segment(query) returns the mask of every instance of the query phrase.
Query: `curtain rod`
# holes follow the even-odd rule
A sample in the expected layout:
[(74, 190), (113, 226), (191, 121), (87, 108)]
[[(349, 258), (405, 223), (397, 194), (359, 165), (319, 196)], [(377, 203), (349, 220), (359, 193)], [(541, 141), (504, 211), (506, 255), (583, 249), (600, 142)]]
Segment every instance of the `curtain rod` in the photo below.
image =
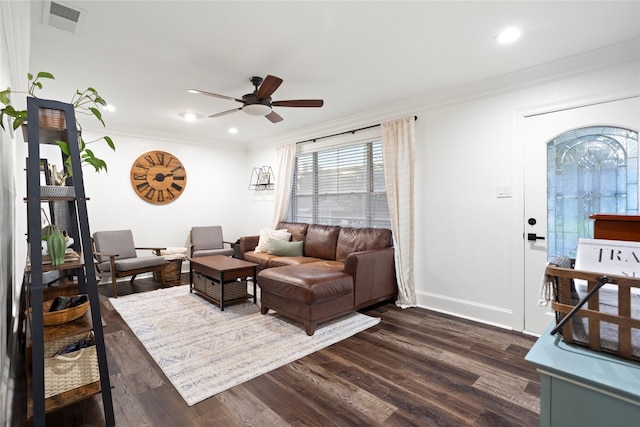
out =
[[(348, 131), (346, 131), (330, 135), (323, 136), (297, 142), (296, 145), (308, 142), (315, 142), (321, 139), (324, 139), (343, 135), (348, 134), (354, 134), (357, 132), (381, 126), (380, 122), (379, 124), (372, 125)], [(414, 116), (414, 120), (417, 120), (418, 116)]]

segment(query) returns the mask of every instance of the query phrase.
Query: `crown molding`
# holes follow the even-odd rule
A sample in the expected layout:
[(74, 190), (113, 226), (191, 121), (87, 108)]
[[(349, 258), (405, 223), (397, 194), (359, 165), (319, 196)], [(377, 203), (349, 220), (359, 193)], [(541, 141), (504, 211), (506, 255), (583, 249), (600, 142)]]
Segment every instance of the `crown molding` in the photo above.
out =
[[(125, 137), (167, 142), (170, 143), (195, 145), (234, 151), (247, 152), (248, 148), (246, 143), (235, 141), (218, 140), (195, 137), (193, 135), (160, 131), (146, 128), (117, 126), (109, 125), (107, 133), (111, 136), (117, 135)], [(105, 134), (104, 128), (90, 127), (83, 127), (84, 131), (99, 134)], [(117, 145), (117, 141), (113, 140)]]
[(247, 143), (248, 149), (288, 144), (372, 125), (410, 115), (414, 115), (418, 112), (477, 99), (491, 97), (517, 90), (538, 86), (555, 80), (587, 74), (629, 63), (640, 64), (640, 38), (635, 38), (627, 41), (515, 72), (468, 84), (433, 92), (408, 100), (381, 108), (370, 110), (318, 125), (279, 135), (266, 140)]

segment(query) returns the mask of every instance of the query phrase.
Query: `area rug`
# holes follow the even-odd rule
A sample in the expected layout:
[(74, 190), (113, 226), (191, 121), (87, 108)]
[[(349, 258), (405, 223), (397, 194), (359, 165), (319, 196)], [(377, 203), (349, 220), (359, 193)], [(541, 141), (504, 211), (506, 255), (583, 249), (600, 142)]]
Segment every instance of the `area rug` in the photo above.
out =
[(287, 319), (272, 311), (265, 315), (261, 315), (258, 306), (250, 302), (227, 306), (224, 311), (198, 296), (189, 292), (188, 285), (169, 288), (108, 299), (144, 346), (186, 402), (190, 406), (230, 388), (289, 363), (342, 340), (379, 323), (380, 319), (356, 313), (331, 321), (319, 324), (313, 337), (307, 336), (301, 324)]

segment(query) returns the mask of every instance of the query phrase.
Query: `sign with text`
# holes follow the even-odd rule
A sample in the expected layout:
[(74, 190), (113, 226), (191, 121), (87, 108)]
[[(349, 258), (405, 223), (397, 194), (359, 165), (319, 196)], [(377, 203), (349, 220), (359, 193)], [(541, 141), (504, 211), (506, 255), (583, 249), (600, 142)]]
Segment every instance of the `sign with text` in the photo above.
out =
[(575, 267), (576, 270), (588, 271), (599, 273), (616, 275), (640, 278), (640, 242), (612, 240), (580, 238), (578, 246)]

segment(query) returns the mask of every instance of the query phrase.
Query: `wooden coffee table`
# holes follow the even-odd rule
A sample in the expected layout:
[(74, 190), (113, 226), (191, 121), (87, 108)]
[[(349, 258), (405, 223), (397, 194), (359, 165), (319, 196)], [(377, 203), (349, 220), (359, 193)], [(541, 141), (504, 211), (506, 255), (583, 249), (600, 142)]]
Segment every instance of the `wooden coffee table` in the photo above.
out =
[(195, 272), (220, 285), (220, 294), (219, 303), (221, 311), (224, 311), (225, 299), (225, 285), (231, 282), (235, 282), (239, 279), (251, 278), (253, 283), (253, 303), (257, 304), (257, 268), (257, 264), (221, 255), (208, 256), (193, 258), (189, 258), (190, 264), (190, 292), (196, 291), (200, 295), (214, 302), (217, 302), (209, 295), (194, 288), (193, 272)]

